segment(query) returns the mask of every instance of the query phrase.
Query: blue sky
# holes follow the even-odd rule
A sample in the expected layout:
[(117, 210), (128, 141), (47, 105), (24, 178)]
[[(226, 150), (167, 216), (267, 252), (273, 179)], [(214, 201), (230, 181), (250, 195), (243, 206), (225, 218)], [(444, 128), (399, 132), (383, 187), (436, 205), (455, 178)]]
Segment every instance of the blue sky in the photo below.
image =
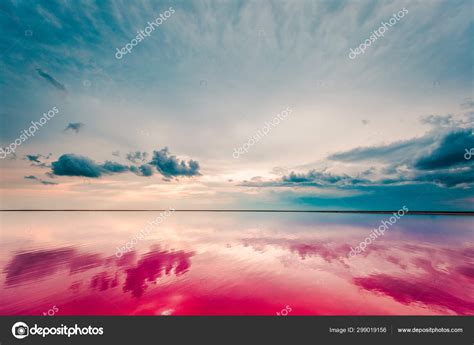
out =
[[(81, 208), (125, 207), (226, 208), (292, 208), (397, 209), (411, 201), (412, 209), (473, 210), (473, 161), (464, 159), (464, 150), (473, 148), (473, 3), (469, 1), (139, 1), (86, 1), (76, 2), (54, 1), (4, 1), (0, 6), (0, 20), (4, 34), (0, 39), (1, 145), (6, 147), (47, 111), (56, 106), (60, 112), (17, 148), (15, 154), (1, 160), (5, 207), (41, 207), (63, 205)], [(235, 148), (240, 147), (269, 121), (289, 107), (293, 113), (237, 160), (231, 155)], [(120, 60), (115, 58), (116, 49), (121, 48), (170, 6), (176, 12)], [(350, 49), (358, 46), (403, 7), (408, 13), (354, 60), (348, 57)]]

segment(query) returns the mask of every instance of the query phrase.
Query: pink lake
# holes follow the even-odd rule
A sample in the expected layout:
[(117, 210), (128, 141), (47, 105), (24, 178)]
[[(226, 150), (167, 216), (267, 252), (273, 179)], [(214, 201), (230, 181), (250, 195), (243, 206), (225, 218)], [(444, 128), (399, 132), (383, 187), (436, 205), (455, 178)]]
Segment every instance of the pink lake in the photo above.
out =
[[(420, 216), (406, 215), (370, 244), (361, 254), (349, 258), (350, 248), (359, 245), (388, 215), (285, 213), (175, 212), (163, 218), (161, 224), (140, 232), (150, 222), (156, 219), (160, 212), (1, 212), (1, 298), (0, 315), (111, 315), (276, 315), (280, 313), (287, 315), (474, 315), (474, 269), (473, 218), (458, 216)], [(116, 248), (127, 246), (129, 250), (120, 255)]]

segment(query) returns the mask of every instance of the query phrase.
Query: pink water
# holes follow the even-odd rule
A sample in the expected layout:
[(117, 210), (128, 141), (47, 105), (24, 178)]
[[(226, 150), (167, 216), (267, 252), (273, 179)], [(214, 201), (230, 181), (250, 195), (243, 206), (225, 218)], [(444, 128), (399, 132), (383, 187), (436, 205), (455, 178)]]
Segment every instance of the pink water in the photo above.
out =
[(405, 216), (367, 247), (364, 253), (349, 258), (350, 248), (363, 240), (387, 215), (264, 214), (208, 213), (173, 213), (144, 237), (136, 241), (130, 251), (122, 255), (117, 254), (117, 247), (124, 246), (149, 222), (158, 216), (159, 212), (82, 212), (24, 213), (2, 212), (1, 217), (1, 246), (0, 269), (1, 301), (0, 314), (7, 315), (98, 315), (274, 315), (280, 313), (291, 315), (474, 315), (474, 254), (472, 217)]

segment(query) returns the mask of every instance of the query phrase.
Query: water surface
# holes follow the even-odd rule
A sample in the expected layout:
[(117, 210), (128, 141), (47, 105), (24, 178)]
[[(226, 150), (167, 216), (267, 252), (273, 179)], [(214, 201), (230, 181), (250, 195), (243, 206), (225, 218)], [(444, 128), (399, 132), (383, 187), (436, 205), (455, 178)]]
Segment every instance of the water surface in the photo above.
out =
[(381, 236), (368, 245), (364, 252), (350, 257), (349, 252), (391, 215), (284, 213), (244, 213), (176, 212), (163, 217), (161, 224), (143, 230), (148, 223), (157, 219), (161, 212), (1, 212), (1, 228), (0, 276), (1, 296), (0, 315), (108, 315), (275, 315), (286, 308), (289, 315), (472, 315), (474, 311), (474, 272), (473, 217), (404, 215)]

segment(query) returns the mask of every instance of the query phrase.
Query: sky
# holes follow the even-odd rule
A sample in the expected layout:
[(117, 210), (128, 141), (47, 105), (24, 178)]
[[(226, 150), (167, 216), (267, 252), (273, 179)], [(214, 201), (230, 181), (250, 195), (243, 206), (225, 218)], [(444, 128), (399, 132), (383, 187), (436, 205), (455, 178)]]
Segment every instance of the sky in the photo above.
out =
[[(396, 210), (406, 206), (411, 210), (473, 211), (474, 200), (473, 1), (297, 1), (40, 1), (3, 1), (0, 5), (0, 22), (4, 33), (0, 39), (0, 147), (2, 209), (47, 208), (109, 209), (172, 208), (181, 209), (289, 209)], [(47, 115), (30, 136), (23, 132)]]

